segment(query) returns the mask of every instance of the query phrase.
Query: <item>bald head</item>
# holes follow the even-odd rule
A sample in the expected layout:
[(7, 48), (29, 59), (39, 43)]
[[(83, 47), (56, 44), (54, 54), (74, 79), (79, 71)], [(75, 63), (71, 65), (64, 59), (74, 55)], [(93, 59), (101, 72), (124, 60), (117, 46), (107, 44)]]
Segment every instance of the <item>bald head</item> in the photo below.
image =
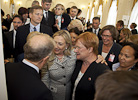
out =
[(51, 53), (54, 47), (54, 42), (53, 40), (49, 35), (45, 34), (38, 34), (32, 37), (28, 40), (27, 41), (25, 45), (24, 46), (24, 56), (25, 56), (24, 58), (34, 62), (37, 62), (46, 57)]

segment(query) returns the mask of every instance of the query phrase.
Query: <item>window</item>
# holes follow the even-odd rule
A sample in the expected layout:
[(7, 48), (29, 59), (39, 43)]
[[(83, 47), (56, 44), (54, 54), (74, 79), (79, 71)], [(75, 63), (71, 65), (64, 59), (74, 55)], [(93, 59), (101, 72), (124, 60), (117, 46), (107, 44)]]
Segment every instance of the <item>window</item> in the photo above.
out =
[[(138, 1), (137, 1), (132, 11), (129, 22), (128, 26), (129, 30), (130, 28), (131, 23), (136, 23), (138, 25)], [(138, 26), (135, 28), (138, 30)]]

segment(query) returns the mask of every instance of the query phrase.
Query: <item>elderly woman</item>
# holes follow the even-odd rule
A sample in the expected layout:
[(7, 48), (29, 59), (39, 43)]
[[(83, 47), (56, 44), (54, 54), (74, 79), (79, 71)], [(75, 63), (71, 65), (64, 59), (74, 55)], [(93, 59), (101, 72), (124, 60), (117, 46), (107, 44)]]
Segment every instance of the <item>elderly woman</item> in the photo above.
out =
[[(53, 53), (49, 59), (47, 63), (42, 70), (42, 81), (48, 86), (51, 91), (53, 96), (53, 100), (69, 100), (71, 88), (71, 80), (70, 82), (71, 76), (75, 67), (76, 57), (75, 53), (72, 50), (72, 44), (70, 35), (68, 31), (64, 30), (61, 30), (57, 32), (53, 35), (53, 37), (56, 43), (56, 46)], [(50, 69), (45, 69), (48, 67)]]
[(102, 55), (105, 59), (107, 63), (110, 68), (111, 70), (112, 68), (112, 66), (113, 64), (118, 62), (118, 56), (122, 47), (120, 47), (122, 46), (114, 42), (114, 39), (115, 41), (118, 33), (116, 29), (113, 25), (108, 25), (104, 27), (103, 27), (101, 31), (100, 32), (102, 39), (102, 41), (100, 41), (98, 50), (100, 55)]
[(69, 24), (71, 20), (68, 14), (65, 13), (65, 7), (61, 4), (57, 4), (54, 9), (55, 16), (56, 22), (54, 26), (55, 26), (53, 30), (55, 31), (53, 32), (55, 32), (62, 29), (67, 29), (67, 27)]
[(127, 28), (123, 28), (120, 33), (119, 42), (119, 44), (123, 46), (127, 41), (130, 36), (132, 35), (131, 31)]
[(106, 64), (96, 63), (98, 52), (98, 47), (99, 41), (97, 36), (96, 35), (96, 34), (88, 32), (86, 32), (79, 35), (76, 41), (76, 47), (74, 51), (77, 55), (77, 59), (76, 66), (71, 79), (72, 85), (72, 100), (93, 100), (94, 98), (95, 89), (94, 86), (96, 78), (103, 73), (104, 73), (105, 70), (110, 69), (105, 65)]
[(119, 66), (113, 71), (118, 70), (138, 70), (138, 63), (137, 65), (138, 61), (138, 45), (136, 44), (130, 43), (126, 43), (125, 45), (121, 50), (119, 56)]
[(67, 29), (69, 30), (73, 28), (77, 27), (80, 32), (83, 32), (83, 25), (81, 21), (77, 19), (73, 20), (72, 20), (68, 26)]

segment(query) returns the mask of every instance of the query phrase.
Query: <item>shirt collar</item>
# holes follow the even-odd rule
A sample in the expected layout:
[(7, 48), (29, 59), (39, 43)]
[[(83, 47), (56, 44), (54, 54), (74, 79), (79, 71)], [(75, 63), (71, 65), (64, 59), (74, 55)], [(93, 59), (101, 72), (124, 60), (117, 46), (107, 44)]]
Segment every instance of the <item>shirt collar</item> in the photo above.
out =
[(75, 20), (76, 18), (76, 16), (73, 18), (70, 16), (71, 19)]
[(33, 68), (39, 73), (39, 68), (35, 65), (31, 63), (24, 59), (23, 60), (22, 62), (27, 65)]
[(34, 26), (31, 22), (30, 25), (30, 32), (34, 31), (34, 27), (36, 27), (37, 31), (40, 32), (40, 23), (36, 26)]

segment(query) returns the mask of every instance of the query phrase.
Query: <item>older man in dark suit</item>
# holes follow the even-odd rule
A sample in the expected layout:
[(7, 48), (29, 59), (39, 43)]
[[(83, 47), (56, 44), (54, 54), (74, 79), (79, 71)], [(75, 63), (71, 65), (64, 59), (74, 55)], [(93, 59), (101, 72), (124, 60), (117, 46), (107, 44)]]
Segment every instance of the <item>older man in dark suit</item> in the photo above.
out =
[(5, 67), (6, 73), (7, 90), (8, 94), (8, 100), (53, 100), (52, 97), (52, 95), (50, 91), (42, 81), (40, 80), (39, 71), (44, 65), (48, 59), (54, 47), (54, 42), (52, 38), (46, 34), (38, 34), (34, 36), (33, 36), (29, 39), (27, 41), (25, 45), (24, 46), (24, 58), (25, 58), (22, 62), (16, 63), (7, 63)]
[[(33, 6), (35, 7), (31, 7), (30, 10), (29, 17), (30, 15), (31, 20), (30, 24), (25, 25), (18, 28), (17, 31), (16, 37), (15, 48), (17, 56), (20, 55), (18, 56), (23, 55), (21, 54), (25, 51), (23, 51), (23, 47), (26, 42), (26, 38), (30, 32), (35, 31), (36, 31), (48, 34), (51, 36), (53, 35), (52, 32), (52, 28), (49, 27), (41, 24), (40, 23), (42, 19), (43, 15), (43, 11), (42, 7), (38, 6)], [(22, 59), (23, 57), (21, 56), (20, 58)]]

